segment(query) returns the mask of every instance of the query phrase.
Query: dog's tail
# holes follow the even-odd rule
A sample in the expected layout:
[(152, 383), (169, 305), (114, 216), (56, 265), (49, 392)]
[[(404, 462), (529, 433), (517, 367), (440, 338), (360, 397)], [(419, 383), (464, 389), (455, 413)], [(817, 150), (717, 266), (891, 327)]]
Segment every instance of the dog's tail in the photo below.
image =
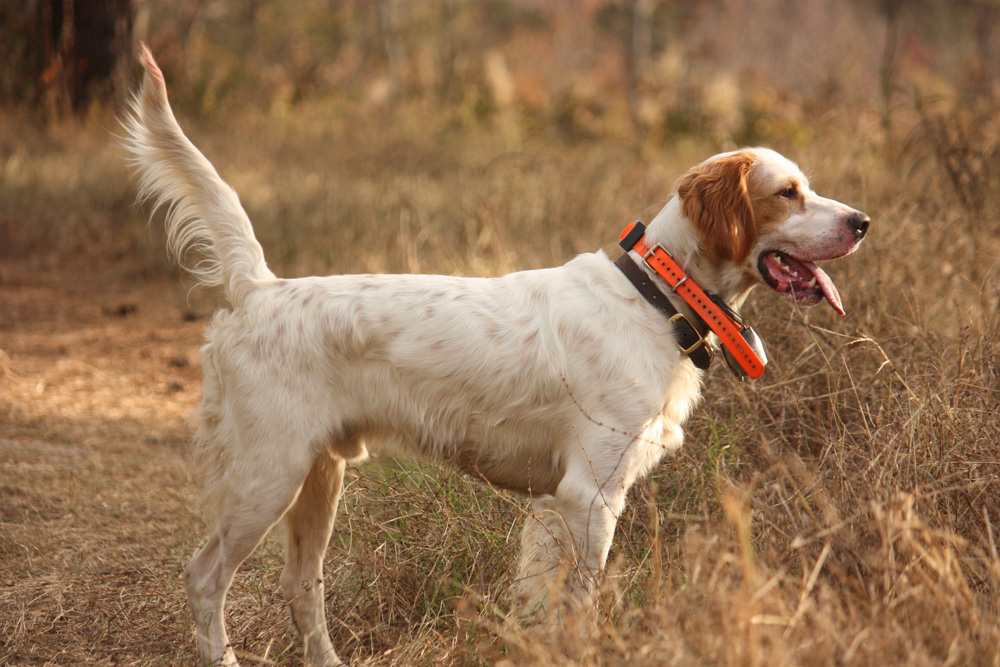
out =
[[(123, 122), (125, 133), (123, 142), (138, 180), (140, 199), (152, 200), (155, 208), (167, 206), (166, 227), (168, 252), (202, 284), (223, 287), (228, 300), (237, 309), (248, 293), (263, 283), (274, 282), (275, 276), (267, 267), (261, 247), (254, 235), (251, 223), (240, 203), (236, 192), (222, 180), (212, 165), (185, 136), (176, 121), (168, 102), (164, 77), (146, 46), (142, 45), (140, 61), (146, 71), (141, 88), (132, 101), (131, 112)], [(192, 255), (198, 256), (197, 261), (191, 262)]]

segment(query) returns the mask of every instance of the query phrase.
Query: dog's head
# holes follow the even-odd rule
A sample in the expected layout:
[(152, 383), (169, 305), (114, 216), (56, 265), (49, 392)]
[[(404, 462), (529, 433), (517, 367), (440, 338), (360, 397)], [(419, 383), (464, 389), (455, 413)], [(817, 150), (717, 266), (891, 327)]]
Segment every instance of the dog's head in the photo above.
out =
[(831, 279), (814, 263), (841, 257), (854, 251), (866, 234), (870, 221), (868, 216), (841, 203), (819, 196), (810, 189), (808, 179), (794, 163), (772, 150), (753, 148), (717, 155), (698, 165), (681, 177), (677, 185), (679, 213), (698, 241), (693, 263), (700, 267), (699, 274), (713, 273), (721, 279), (720, 289), (735, 296), (745, 292), (755, 284), (763, 284), (796, 303), (812, 305), (825, 299), (843, 316), (841, 299)]

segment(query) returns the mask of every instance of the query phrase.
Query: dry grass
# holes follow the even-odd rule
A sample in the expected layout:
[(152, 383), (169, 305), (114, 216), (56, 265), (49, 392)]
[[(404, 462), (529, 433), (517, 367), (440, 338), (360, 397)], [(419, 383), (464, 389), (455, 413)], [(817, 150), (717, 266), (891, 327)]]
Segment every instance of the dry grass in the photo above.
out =
[[(383, 460), (352, 470), (327, 563), (327, 606), (335, 646), (354, 665), (445, 664), (1000, 665), (1000, 404), (1000, 367), (997, 281), (1000, 125), (980, 108), (930, 102), (898, 110), (894, 141), (886, 141), (876, 113), (827, 114), (811, 127), (809, 142), (772, 141), (808, 169), (819, 191), (863, 207), (873, 218), (872, 234), (859, 254), (829, 267), (845, 298), (849, 317), (839, 320), (822, 308), (799, 312), (762, 291), (751, 300), (750, 315), (768, 342), (772, 363), (764, 380), (741, 386), (716, 367), (708, 376), (705, 403), (687, 427), (688, 445), (634, 490), (613, 548), (598, 620), (571, 619), (560, 636), (542, 637), (507, 621), (505, 597), (525, 503), (450, 472)], [(203, 536), (186, 444), (199, 394), (197, 348), (210, 297), (187, 293), (163, 258), (161, 232), (135, 208), (103, 115), (80, 125), (43, 129), (10, 114), (0, 120), (0, 503), (0, 664), (191, 664), (196, 658), (179, 573)], [(578, 252), (611, 247), (623, 224), (655, 213), (680, 171), (720, 146), (707, 136), (669, 145), (653, 141), (573, 140), (545, 125), (524, 125), (512, 151), (508, 117), (467, 125), (420, 102), (390, 113), (313, 100), (279, 116), (247, 111), (230, 120), (183, 118), (192, 136), (242, 195), (273, 267), (281, 275), (357, 271), (489, 274), (561, 263)], [(242, 568), (230, 599), (230, 632), (249, 664), (298, 664), (302, 658), (277, 586), (282, 546), (272, 538)]]

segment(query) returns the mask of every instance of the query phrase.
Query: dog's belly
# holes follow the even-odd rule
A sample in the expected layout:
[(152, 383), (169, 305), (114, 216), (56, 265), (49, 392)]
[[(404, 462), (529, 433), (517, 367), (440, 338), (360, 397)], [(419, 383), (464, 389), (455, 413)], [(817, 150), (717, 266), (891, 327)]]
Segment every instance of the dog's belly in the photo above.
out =
[(564, 474), (560, 443), (539, 424), (502, 422), (485, 424), (474, 418), (464, 425), (452, 424), (445, 428), (440, 421), (430, 420), (435, 425), (409, 423), (396, 428), (367, 429), (360, 437), (366, 448), (375, 454), (417, 459), (449, 465), (494, 487), (528, 495), (553, 494)]
[(510, 459), (498, 459), (483, 455), (472, 448), (461, 450), (452, 463), (465, 473), (483, 480), (492, 486), (533, 496), (543, 494), (554, 494), (565, 472), (552, 455), (544, 456)]

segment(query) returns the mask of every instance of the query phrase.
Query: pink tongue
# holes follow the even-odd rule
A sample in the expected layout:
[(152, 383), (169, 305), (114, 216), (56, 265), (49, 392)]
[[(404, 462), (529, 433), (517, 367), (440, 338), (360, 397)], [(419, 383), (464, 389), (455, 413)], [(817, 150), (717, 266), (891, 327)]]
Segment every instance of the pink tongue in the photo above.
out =
[(842, 301), (838, 291), (832, 280), (823, 270), (813, 263), (803, 260), (798, 260), (804, 265), (813, 273), (826, 299), (833, 308), (837, 311), (840, 316), (845, 316)]

